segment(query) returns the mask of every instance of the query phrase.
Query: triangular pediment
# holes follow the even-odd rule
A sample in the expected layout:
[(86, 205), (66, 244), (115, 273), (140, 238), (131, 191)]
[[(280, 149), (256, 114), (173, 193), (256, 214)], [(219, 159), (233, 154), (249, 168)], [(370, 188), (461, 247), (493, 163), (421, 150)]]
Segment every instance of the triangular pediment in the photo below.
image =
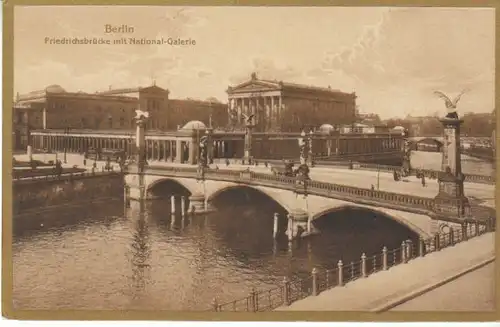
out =
[(153, 86), (144, 87), (140, 89), (140, 92), (155, 93), (159, 93), (166, 92), (168, 91), (164, 89), (155, 85), (151, 85)]
[(256, 92), (276, 90), (278, 90), (280, 87), (278, 83), (267, 82), (258, 80), (251, 80), (246, 82), (230, 88), (230, 93), (237, 93)]

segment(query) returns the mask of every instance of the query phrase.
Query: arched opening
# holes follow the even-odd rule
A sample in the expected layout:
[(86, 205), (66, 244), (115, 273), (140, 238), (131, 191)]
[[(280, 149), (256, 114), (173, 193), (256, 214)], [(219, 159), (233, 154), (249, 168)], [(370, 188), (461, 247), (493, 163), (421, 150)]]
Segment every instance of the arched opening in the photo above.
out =
[(381, 254), (384, 246), (389, 250), (400, 248), (403, 241), (411, 240), (416, 246), (419, 238), (419, 230), (415, 226), (411, 226), (402, 221), (379, 210), (361, 207), (349, 206), (343, 206), (327, 210), (313, 217), (313, 226), (321, 231), (317, 238), (311, 239), (317, 265), (334, 267), (337, 261), (341, 260), (346, 264), (359, 261), (363, 252), (368, 258)]
[(188, 187), (177, 181), (172, 179), (162, 179), (151, 184), (147, 190), (148, 195), (152, 196), (154, 198), (170, 198), (171, 195), (190, 197), (191, 193), (188, 188)]
[(414, 149), (418, 151), (433, 152), (441, 152), (442, 147), (443, 143), (436, 139), (432, 138), (425, 138), (416, 142), (416, 149)]
[[(184, 229), (192, 221), (189, 219), (182, 219), (182, 215), (181, 213), (183, 206), (186, 212), (189, 208), (189, 197), (191, 193), (187, 187), (178, 181), (171, 179), (162, 179), (151, 184), (147, 190), (147, 195), (150, 199), (147, 204), (148, 216), (152, 217), (159, 225), (169, 226), (168, 229)], [(174, 202), (172, 209), (172, 198)], [(174, 226), (170, 226), (173, 222)]]
[(269, 195), (259, 190), (246, 186), (236, 186), (227, 188), (213, 194), (209, 199), (212, 205), (217, 209), (215, 214), (211, 217), (210, 222), (211, 228), (218, 239), (225, 244), (225, 248), (235, 257), (240, 261), (244, 263), (250, 263), (251, 258), (261, 258), (264, 253), (272, 253), (275, 242), (273, 238), (274, 218), (274, 213), (278, 213), (278, 234), (281, 240), (285, 237), (285, 233), (287, 225), (287, 211), (285, 207), (280, 204)]

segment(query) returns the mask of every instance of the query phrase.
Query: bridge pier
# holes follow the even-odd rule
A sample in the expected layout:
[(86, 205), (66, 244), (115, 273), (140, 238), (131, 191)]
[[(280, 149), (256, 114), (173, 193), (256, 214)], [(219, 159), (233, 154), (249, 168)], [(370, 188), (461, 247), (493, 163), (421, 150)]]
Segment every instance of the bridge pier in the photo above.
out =
[(319, 234), (319, 230), (314, 227), (310, 221), (311, 217), (307, 212), (301, 209), (293, 209), (288, 215), (288, 224), (286, 234), (288, 236), (288, 240), (291, 241), (297, 238), (305, 237), (313, 235)]
[(130, 178), (127, 182), (128, 187), (128, 191), (125, 193), (129, 200), (141, 201), (145, 199), (146, 199), (146, 193), (145, 176), (142, 174), (139, 173), (135, 174), (129, 174)]
[(189, 208), (189, 212), (192, 214), (203, 214), (214, 211), (216, 209), (212, 206), (211, 206), (206, 196), (205, 181), (198, 181), (197, 188), (189, 198), (190, 203)]

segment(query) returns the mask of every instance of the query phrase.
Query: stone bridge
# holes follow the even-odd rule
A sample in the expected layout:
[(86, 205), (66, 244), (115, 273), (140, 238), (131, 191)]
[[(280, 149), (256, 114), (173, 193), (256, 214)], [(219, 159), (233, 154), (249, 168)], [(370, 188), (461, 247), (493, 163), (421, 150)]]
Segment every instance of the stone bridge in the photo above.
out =
[(161, 183), (170, 180), (182, 185), (189, 192), (189, 212), (202, 213), (210, 210), (212, 201), (220, 194), (237, 188), (248, 187), (263, 193), (273, 200), (289, 213), (289, 221), (288, 232), (289, 238), (299, 236), (303, 231), (305, 236), (315, 232), (312, 222), (316, 219), (329, 213), (347, 208), (356, 208), (368, 210), (377, 213), (394, 220), (404, 225), (422, 237), (428, 237), (441, 230), (453, 226), (459, 222), (437, 217), (433, 211), (434, 199), (355, 187), (314, 181), (299, 184), (296, 179), (288, 177), (247, 171), (223, 170), (205, 170), (204, 178), (200, 180), (197, 168), (183, 167), (149, 166), (142, 174), (135, 172), (131, 168), (125, 178), (128, 186), (128, 196), (132, 199), (145, 199), (153, 197), (155, 187)]

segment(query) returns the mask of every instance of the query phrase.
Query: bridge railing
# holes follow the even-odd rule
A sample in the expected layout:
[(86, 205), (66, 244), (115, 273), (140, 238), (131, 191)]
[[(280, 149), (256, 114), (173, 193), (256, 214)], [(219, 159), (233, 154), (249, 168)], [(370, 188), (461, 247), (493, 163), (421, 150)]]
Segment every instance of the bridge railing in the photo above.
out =
[[(494, 175), (490, 176), (486, 175), (468, 174), (464, 174), (465, 177), (464, 181), (466, 182), (477, 183), (490, 184), (494, 184), (496, 183), (496, 179)], [(416, 175), (417, 173), (422, 174), (427, 178), (437, 179), (440, 172), (435, 170), (423, 169), (412, 169), (411, 172), (412, 175)]]
[(319, 271), (315, 268), (308, 277), (291, 281), (285, 276), (282, 284), (270, 289), (258, 291), (252, 290), (249, 296), (240, 299), (219, 304), (216, 297), (212, 302), (212, 306), (208, 311), (244, 311), (253, 312), (266, 311), (289, 305), (293, 302), (309, 296), (316, 296), (322, 292), (337, 287), (342, 287), (346, 284), (356, 280), (365, 278), (380, 271), (387, 270), (415, 259), (468, 240), (473, 238), (496, 230), (495, 217), (481, 223), (477, 221), (464, 227), (452, 229), (445, 233), (438, 233), (427, 239), (420, 238), (416, 245), (410, 240), (402, 242), (401, 246), (389, 250), (384, 246), (381, 252), (368, 257), (364, 253), (360, 256), (360, 260), (344, 264), (340, 259), (335, 269)]
[[(384, 191), (368, 189), (345, 185), (329, 183), (311, 180), (303, 182), (299, 186), (296, 178), (292, 177), (247, 171), (221, 170), (207, 169), (205, 173), (205, 178), (219, 181), (240, 182), (252, 185), (256, 185), (279, 188), (281, 189), (304, 192), (315, 195), (350, 201), (354, 198), (359, 201), (364, 201), (368, 204), (376, 203), (380, 205), (397, 209), (405, 208), (411, 212), (424, 213), (433, 210), (434, 206), (434, 199), (405, 194), (401, 194)], [(149, 166), (148, 171), (153, 174), (190, 178), (197, 178), (197, 173), (196, 168), (188, 167), (161, 167)]]

